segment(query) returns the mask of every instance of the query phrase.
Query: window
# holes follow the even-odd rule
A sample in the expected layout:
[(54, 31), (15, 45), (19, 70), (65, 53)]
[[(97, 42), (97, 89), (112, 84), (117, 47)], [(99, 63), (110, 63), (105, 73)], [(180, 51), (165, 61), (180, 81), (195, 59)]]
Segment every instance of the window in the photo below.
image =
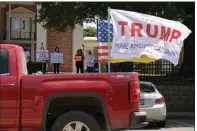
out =
[(14, 39), (29, 39), (30, 37), (30, 18), (11, 18), (11, 38)]
[(0, 74), (5, 74), (9, 73), (9, 67), (8, 69), (9, 65), (9, 61), (8, 63), (9, 59), (9, 54), (7, 50), (5, 49), (0, 49)]
[(151, 92), (149, 93), (154, 92), (155, 92), (155, 90), (152, 84), (150, 83), (144, 82), (140, 82), (140, 92), (147, 92), (145, 93)]

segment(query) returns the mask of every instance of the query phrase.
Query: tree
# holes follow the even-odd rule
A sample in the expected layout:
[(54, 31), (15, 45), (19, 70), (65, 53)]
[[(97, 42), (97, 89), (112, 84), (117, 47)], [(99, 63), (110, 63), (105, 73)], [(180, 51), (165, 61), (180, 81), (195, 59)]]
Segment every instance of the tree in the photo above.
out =
[(185, 39), (184, 44), (184, 51), (183, 64), (180, 70), (179, 71), (178, 75), (185, 76), (195, 76), (195, 20), (194, 11), (190, 9), (187, 9), (187, 13), (186, 11), (187, 17), (186, 16), (184, 20), (183, 19), (183, 24), (184, 24), (193, 32)]
[(84, 30), (84, 37), (96, 37), (97, 33), (96, 30), (97, 29), (93, 27), (89, 27), (85, 29)]
[(43, 26), (46, 28), (54, 29), (60, 31), (65, 31), (68, 27), (71, 28), (75, 28), (75, 24), (80, 24), (82, 25), (84, 21), (94, 21), (96, 15), (97, 16), (106, 19), (108, 13), (107, 8), (110, 7), (110, 8), (128, 10), (135, 11), (148, 14), (155, 15), (165, 18), (175, 20), (182, 20), (184, 17), (184, 9), (187, 7), (191, 7), (189, 6), (194, 5), (194, 2), (40, 2), (36, 4), (40, 4), (42, 8), (41, 8), (39, 12), (40, 14), (38, 21), (39, 22), (44, 22)]
[[(102, 19), (106, 19), (108, 14), (107, 8), (109, 7), (115, 9), (120, 9), (133, 11), (154, 15), (168, 19), (181, 21), (184, 20), (185, 16), (185, 10), (189, 8), (194, 12), (195, 10), (195, 3), (193, 2), (41, 2), (37, 3), (40, 4), (42, 8), (41, 8), (39, 12), (40, 14), (38, 21), (39, 22), (44, 22), (43, 26), (46, 28), (53, 29), (60, 31), (64, 31), (69, 28), (75, 28), (75, 24), (80, 24), (82, 25), (84, 21), (88, 21), (90, 22), (95, 20), (95, 16), (97, 16)], [(191, 62), (192, 60), (195, 61), (194, 59), (195, 53), (190, 54), (190, 48), (194, 49), (194, 40), (188, 40), (193, 42), (189, 44), (191, 45), (184, 52), (185, 57), (184, 58), (183, 66), (180, 70), (181, 74), (185, 74), (189, 70), (194, 72), (195, 68), (194, 63)], [(190, 63), (189, 65), (187, 59), (190, 59), (189, 58), (187, 57), (191, 57)], [(86, 31), (89, 33), (92, 31)], [(194, 39), (194, 37), (191, 38)]]

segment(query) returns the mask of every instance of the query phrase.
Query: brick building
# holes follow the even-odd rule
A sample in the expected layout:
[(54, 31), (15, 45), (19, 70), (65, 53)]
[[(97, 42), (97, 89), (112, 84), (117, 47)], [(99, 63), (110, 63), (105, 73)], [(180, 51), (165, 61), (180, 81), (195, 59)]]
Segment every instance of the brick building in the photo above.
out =
[[(60, 69), (61, 72), (71, 72), (75, 71), (75, 68), (73, 59), (77, 49), (82, 48), (83, 42), (83, 27), (77, 24), (75, 30), (69, 30), (65, 32), (58, 32), (53, 30), (49, 30), (42, 28), (41, 24), (35, 22), (36, 18), (40, 15), (38, 11), (40, 7), (36, 6), (34, 2), (0, 2), (0, 43), (10, 43), (17, 44), (21, 46), (25, 47), (30, 50), (31, 56), (31, 60), (35, 62), (35, 53), (37, 49), (40, 49), (41, 45), (42, 42), (44, 46), (44, 47), (50, 51), (48, 52), (53, 52), (55, 47), (57, 46), (59, 47), (61, 52), (63, 52), (64, 56), (64, 64), (61, 64)], [(52, 71), (52, 67), (53, 68), (51, 64), (49, 64), (49, 71)]]

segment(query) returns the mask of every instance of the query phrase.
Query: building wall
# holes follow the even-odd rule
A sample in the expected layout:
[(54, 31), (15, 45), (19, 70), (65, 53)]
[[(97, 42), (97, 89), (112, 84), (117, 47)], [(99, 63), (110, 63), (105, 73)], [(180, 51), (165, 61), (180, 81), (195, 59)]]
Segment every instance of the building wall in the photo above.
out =
[[(60, 32), (52, 30), (48, 30), (43, 28), (40, 23), (37, 23), (37, 45), (36, 43), (37, 49), (40, 49), (41, 45), (42, 42), (44, 46), (50, 52), (54, 52), (54, 50), (56, 46), (59, 47), (61, 52), (63, 52), (64, 58), (64, 63), (60, 65), (60, 72), (71, 72), (75, 71), (75, 67), (74, 56), (77, 50), (77, 49), (82, 48), (83, 42), (83, 27), (79, 25), (76, 25), (76, 28), (73, 30), (70, 29), (65, 32)], [(48, 69), (49, 72), (53, 72), (53, 64), (49, 64)], [(38, 11), (40, 8), (41, 7), (37, 6), (37, 15), (39, 18), (39, 13)]]
[[(41, 45), (42, 42), (44, 46), (44, 47), (50, 51), (48, 52), (53, 52), (55, 47), (57, 46), (59, 47), (61, 52), (63, 52), (64, 56), (64, 64), (61, 64), (60, 69), (61, 72), (71, 72), (76, 69), (75, 68), (74, 60), (74, 56), (77, 50), (77, 49), (81, 48), (82, 50), (83, 40), (83, 27), (79, 25), (76, 25), (76, 28), (73, 30), (69, 29), (68, 31), (64, 32), (56, 32), (58, 31), (44, 29), (40, 23), (36, 23), (36, 24), (31, 26), (31, 32), (36, 32), (36, 39), (35, 41), (29, 40), (9, 40), (9, 33), (5, 33), (10, 31), (9, 30), (10, 24), (8, 17), (9, 17), (9, 7), (8, 3), (1, 9), (0, 10), (0, 21), (0, 30), (1, 28), (0, 35), (0, 43), (2, 38), (4, 43), (14, 43), (23, 46), (30, 46), (31, 48), (31, 54), (33, 62), (35, 59), (35, 53), (37, 49), (40, 49)], [(18, 17), (25, 18), (29, 17), (33, 18), (33, 20), (40, 16), (38, 11), (40, 7), (33, 4), (27, 5), (23, 3), (21, 4), (12, 3), (11, 6), (11, 17)], [(49, 63), (49, 72), (53, 71), (53, 65)], [(4, 34), (6, 37), (3, 39)]]
[[(42, 23), (36, 23), (36, 32), (37, 36), (36, 43), (36, 50), (39, 50), (41, 47), (41, 43), (43, 43), (44, 48), (47, 49), (47, 30), (42, 27)], [(42, 7), (37, 5), (37, 17), (39, 17), (39, 9)]]
[[(34, 4), (30, 5), (16, 4), (11, 4), (11, 17), (24, 18), (32, 18), (32, 22), (33, 21), (35, 20), (36, 10), (37, 12), (36, 5)], [(4, 26), (4, 32), (7, 32), (7, 39), (8, 41), (9, 34), (8, 30), (9, 31), (10, 24), (9, 25), (8, 23), (10, 23), (9, 17), (9, 4), (7, 4), (5, 8), (5, 13), (4, 15), (5, 19), (5, 23), (7, 23), (7, 24), (7, 27)], [(33, 27), (32, 25), (31, 32), (35, 32), (35, 25), (36, 24), (32, 23)], [(13, 11), (16, 9), (21, 7), (26, 9), (30, 11), (28, 11), (21, 9), (20, 11), (20, 9), (16, 11)], [(33, 13), (30, 13), (31, 12)]]
[(4, 28), (3, 30), (4, 26), (4, 8), (2, 7), (0, 7), (0, 43), (2, 43), (3, 39), (3, 34), (4, 34), (3, 32)]
[[(28, 32), (32, 32), (35, 33), (35, 25), (36, 25), (34, 21), (35, 21), (36, 14), (37, 13), (30, 10), (31, 8), (30, 9), (26, 8), (21, 5), (22, 6), (17, 6), (16, 8), (12, 8), (10, 15), (11, 15), (10, 17), (13, 18), (26, 18), (30, 19), (29, 23), (30, 29), (29, 28)], [(5, 31), (7, 32), (6, 38), (8, 41), (9, 37), (9, 31), (11, 23), (9, 17), (9, 11), (10, 10), (6, 10), (5, 15), (6, 15), (6, 19), (7, 27)], [(33, 33), (32, 35), (31, 33), (32, 38), (34, 37)]]
[[(59, 47), (60, 48), (60, 52), (62, 52), (64, 56), (64, 63), (60, 65), (60, 72), (72, 72), (73, 63), (72, 54), (72, 46), (75, 46), (73, 45), (72, 36), (73, 38), (72, 34), (72, 30), (70, 28), (68, 31), (64, 32), (60, 32), (52, 30), (47, 30), (47, 48), (49, 51), (50, 52), (54, 52), (55, 47)], [(49, 66), (48, 71), (51, 72), (53, 71), (53, 64), (49, 64)]]
[[(11, 8), (12, 10), (19, 7), (23, 7), (33, 12), (36, 12), (37, 10), (36, 5), (34, 4), (29, 5), (19, 4), (13, 3), (15, 4), (11, 4)], [(7, 13), (8, 10), (9, 12), (9, 5), (7, 4), (5, 9)]]
[[(33, 61), (35, 57), (35, 49), (36, 43), (35, 39), (36, 25), (34, 22), (36, 15), (36, 5), (34, 4), (24, 5), (23, 3), (17, 4), (19, 3), (12, 3), (11, 6), (11, 11), (9, 14), (9, 4), (7, 3), (5, 3), (5, 5), (3, 8), (3, 25), (1, 25), (3, 29), (2, 30), (1, 32), (3, 33), (3, 43), (10, 43), (19, 45), (27, 48), (30, 49), (31, 56), (31, 60)], [(30, 24), (29, 22), (30, 30), (24, 30), (24, 32), (30, 33), (30, 39), (11, 39), (11, 40), (9, 39), (10, 35), (10, 21), (9, 17), (22, 18), (30, 18)], [(20, 32), (14, 32), (18, 35), (20, 35)], [(19, 36), (19, 38), (23, 38), (21, 37)]]

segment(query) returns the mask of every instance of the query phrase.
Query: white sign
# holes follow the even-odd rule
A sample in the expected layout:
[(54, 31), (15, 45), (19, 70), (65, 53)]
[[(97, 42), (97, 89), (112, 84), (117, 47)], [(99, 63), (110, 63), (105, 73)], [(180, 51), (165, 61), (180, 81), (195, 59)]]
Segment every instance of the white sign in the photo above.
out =
[(55, 53), (50, 53), (50, 59), (51, 63), (63, 63), (63, 53), (59, 53), (53, 52)]
[(48, 61), (49, 57), (48, 50), (37, 50), (36, 53), (36, 61), (39, 62), (46, 62), (47, 59)]
[(161, 59), (165, 59), (171, 61), (174, 65), (178, 65), (179, 56), (183, 43), (184, 39), (188, 37), (191, 32), (188, 28), (179, 22), (165, 19), (154, 16), (134, 12), (112, 9), (110, 9), (110, 13), (112, 20), (114, 33), (113, 34), (113, 38), (111, 54), (111, 58), (131, 58), (135, 57), (140, 58), (140, 56), (144, 54), (151, 58)]
[(95, 61), (95, 57), (91, 55), (87, 55), (86, 58), (86, 65), (89, 67), (94, 67)]

